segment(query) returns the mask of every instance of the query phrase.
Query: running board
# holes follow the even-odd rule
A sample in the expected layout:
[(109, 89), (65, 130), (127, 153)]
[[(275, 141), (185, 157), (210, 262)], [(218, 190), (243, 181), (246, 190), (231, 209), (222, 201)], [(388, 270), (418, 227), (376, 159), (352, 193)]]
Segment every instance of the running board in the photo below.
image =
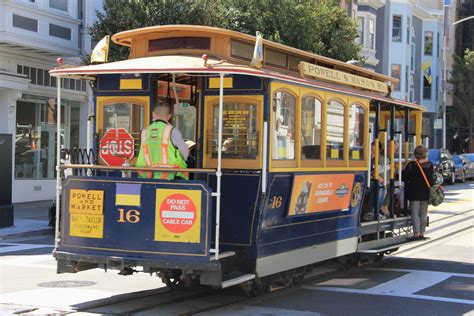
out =
[(244, 282), (249, 281), (255, 279), (255, 274), (245, 274), (231, 279), (225, 280), (221, 283), (221, 288), (226, 288), (243, 283)]
[(357, 251), (357, 253), (362, 253), (369, 254), (385, 252), (391, 250), (399, 248), (401, 246), (408, 245), (406, 244), (412, 243), (417, 241), (405, 241), (403, 242), (399, 242), (388, 245), (375, 248), (367, 249), (363, 249), (361, 246)]
[[(235, 251), (226, 251), (228, 252), (223, 252), (219, 253), (218, 258), (218, 260), (222, 260), (221, 259), (233, 256), (236, 254)], [(214, 262), (215, 258), (214, 255), (213, 257), (212, 255), (211, 260), (213, 260)]]

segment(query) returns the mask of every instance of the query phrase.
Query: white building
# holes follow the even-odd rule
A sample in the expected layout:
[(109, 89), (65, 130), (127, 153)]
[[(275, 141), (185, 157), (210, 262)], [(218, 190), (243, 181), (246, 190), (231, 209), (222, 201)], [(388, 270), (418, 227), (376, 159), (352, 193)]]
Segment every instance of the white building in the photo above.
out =
[[(87, 33), (88, 28), (94, 21), (96, 9), (101, 10), (102, 0), (0, 0), (0, 133), (13, 134), (13, 202), (20, 202), (53, 199), (55, 195), (56, 92), (56, 79), (49, 76), (48, 71), (56, 66), (56, 58), (63, 57), (65, 64), (76, 64), (81, 60), (77, 57), (91, 50), (90, 37)], [(62, 106), (63, 138), (66, 147), (86, 146), (86, 123), (88, 111), (88, 85), (82, 80), (66, 79), (63, 83)]]

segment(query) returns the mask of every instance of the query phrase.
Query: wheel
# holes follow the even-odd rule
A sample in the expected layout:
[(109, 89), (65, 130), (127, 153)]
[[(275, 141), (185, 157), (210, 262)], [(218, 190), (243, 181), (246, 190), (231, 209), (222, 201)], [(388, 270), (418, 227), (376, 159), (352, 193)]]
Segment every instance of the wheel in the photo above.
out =
[(454, 184), (455, 182), (455, 172), (453, 169), (451, 172), (451, 176), (449, 180), (449, 184)]
[(174, 290), (176, 290), (184, 287), (184, 282), (181, 278), (181, 272), (178, 270), (176, 270), (171, 273), (169, 273), (165, 278), (164, 276), (163, 281), (169, 289)]
[(249, 281), (244, 284), (240, 285), (245, 293), (248, 297), (254, 297), (259, 296), (263, 294), (268, 291), (269, 287), (268, 283), (268, 279), (267, 277), (259, 278), (257, 277), (256, 279)]

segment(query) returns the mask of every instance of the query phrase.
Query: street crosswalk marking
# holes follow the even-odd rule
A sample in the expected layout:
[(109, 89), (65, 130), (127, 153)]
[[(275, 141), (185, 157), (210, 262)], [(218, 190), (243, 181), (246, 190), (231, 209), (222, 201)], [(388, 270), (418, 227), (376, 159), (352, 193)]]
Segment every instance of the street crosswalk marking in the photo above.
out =
[(34, 249), (45, 248), (52, 248), (53, 246), (54, 245), (38, 244), (34, 244), (14, 243), (0, 243), (0, 254), (22, 251)]
[(304, 285), (303, 289), (339, 292), (372, 295), (381, 295), (438, 301), (474, 305), (474, 300), (460, 299), (446, 297), (423, 295), (415, 294), (415, 293), (444, 281), (453, 276), (472, 278), (474, 283), (474, 274), (451, 273), (431, 271), (402, 269), (395, 269), (375, 268), (370, 270), (407, 272), (407, 274), (367, 289), (356, 289), (341, 287), (310, 285)]

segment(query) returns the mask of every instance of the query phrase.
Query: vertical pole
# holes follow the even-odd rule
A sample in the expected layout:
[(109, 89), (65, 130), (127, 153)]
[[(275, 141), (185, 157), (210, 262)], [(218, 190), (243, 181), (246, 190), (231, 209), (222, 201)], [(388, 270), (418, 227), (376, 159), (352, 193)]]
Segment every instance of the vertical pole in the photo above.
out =
[[(405, 163), (408, 163), (409, 159), (409, 142), (410, 136), (409, 131), (410, 111), (408, 108), (405, 108), (405, 135)], [(406, 197), (406, 194), (404, 194), (404, 202), (403, 200), (404, 206), (404, 211), (407, 215), (408, 207), (408, 201)], [(405, 186), (404, 189), (405, 191)]]
[(220, 73), (219, 101), (219, 110), (218, 133), (218, 159), (216, 176), (217, 178), (217, 185), (216, 208), (216, 222), (215, 245), (215, 260), (218, 260), (219, 256), (219, 244), (220, 222), (220, 217), (221, 195), (221, 178), (222, 174), (221, 170), (222, 160), (222, 150), (223, 116), (223, 94), (224, 78), (224, 74)]
[(390, 165), (390, 178), (389, 187), (390, 185), (389, 191), (390, 197), (389, 195), (390, 211), (390, 217), (394, 218), (394, 214), (395, 208), (394, 210), (395, 201), (394, 197), (395, 191), (395, 161), (394, 163), (395, 153), (394, 149), (395, 143), (395, 107), (393, 104), (390, 108)]
[(449, 23), (448, 19), (449, 9), (449, 5), (444, 4), (444, 14), (443, 49), (443, 95), (442, 118), (442, 148), (446, 148), (446, 113), (447, 91), (447, 38), (449, 30)]
[(384, 140), (384, 159), (383, 164), (384, 162), (383, 169), (383, 176), (384, 180), (383, 184), (384, 186), (386, 190), (387, 188), (387, 161), (388, 155), (387, 151), (388, 147), (387, 145), (388, 141), (388, 132), (386, 131), (383, 132)]
[(376, 113), (375, 113), (374, 136), (374, 149), (375, 153), (374, 160), (374, 172), (373, 177), (371, 181), (373, 181), (373, 185), (371, 185), (371, 189), (375, 191), (372, 193), (373, 199), (373, 211), (374, 219), (378, 220), (379, 216), (378, 207), (378, 200), (380, 185), (379, 180), (379, 150), (380, 152), (379, 144), (380, 122), (379, 123), (380, 117), (380, 102), (376, 100), (375, 105), (375, 109)]
[[(372, 158), (371, 153), (369, 153), (368, 158), (368, 162), (367, 179), (367, 188), (369, 188), (370, 190), (371, 182), (371, 174)], [(372, 131), (369, 131), (368, 148), (371, 148), (373, 134)]]
[(268, 122), (265, 121), (263, 127), (263, 149), (262, 160), (263, 158), (262, 167), (262, 188), (261, 190), (264, 195), (266, 193), (267, 177), (267, 156), (268, 136), (268, 132), (267, 130), (268, 126)]
[(56, 154), (56, 208), (55, 231), (55, 249), (57, 249), (59, 245), (60, 236), (59, 235), (60, 213), (60, 205), (61, 207), (60, 195), (62, 190), (61, 183), (60, 159), (61, 149), (61, 77), (57, 76), (57, 102), (56, 106), (57, 112), (57, 127)]

